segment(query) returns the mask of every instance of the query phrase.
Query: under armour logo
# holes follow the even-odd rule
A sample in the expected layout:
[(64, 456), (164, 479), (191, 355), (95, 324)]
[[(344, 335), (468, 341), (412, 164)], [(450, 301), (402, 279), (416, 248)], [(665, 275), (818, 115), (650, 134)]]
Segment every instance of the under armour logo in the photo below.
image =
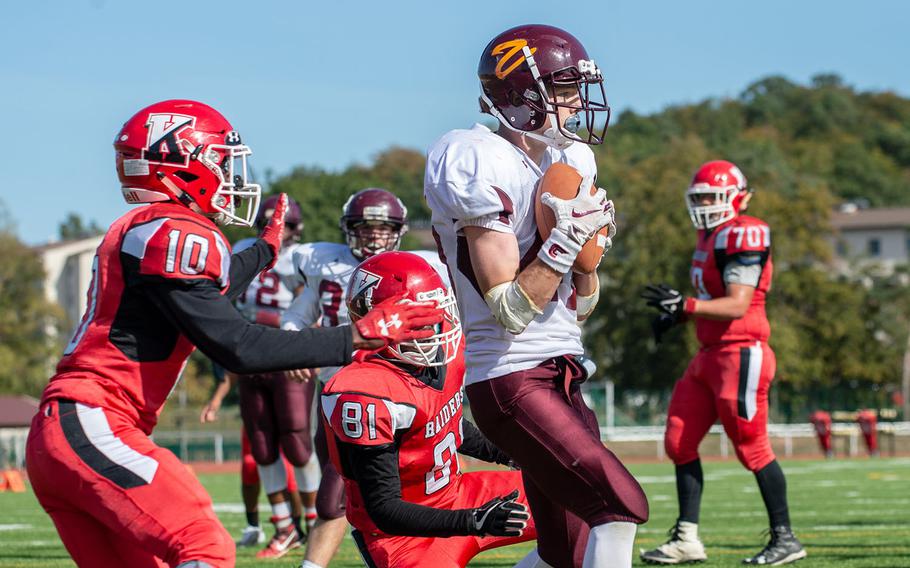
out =
[(551, 244), (551, 245), (547, 252), (548, 256), (555, 259), (561, 254), (567, 253), (567, 251), (558, 244)]
[(391, 315), (388, 322), (384, 319), (380, 319), (378, 323), (381, 329), (380, 331), (383, 336), (390, 336), (389, 329), (394, 326), (395, 329), (399, 328), (403, 325), (399, 318), (399, 315), (396, 313)]
[(237, 131), (231, 130), (226, 134), (225, 139), (225, 144), (230, 145), (237, 145), (241, 144), (241, 137)]

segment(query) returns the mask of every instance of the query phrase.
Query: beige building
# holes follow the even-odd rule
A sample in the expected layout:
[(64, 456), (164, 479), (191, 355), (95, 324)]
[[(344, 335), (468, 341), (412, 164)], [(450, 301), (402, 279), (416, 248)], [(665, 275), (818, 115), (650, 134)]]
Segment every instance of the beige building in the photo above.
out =
[(86, 308), (87, 294), (92, 278), (92, 268), (95, 251), (103, 239), (103, 235), (83, 239), (51, 243), (35, 247), (35, 252), (41, 257), (46, 273), (44, 288), (47, 299), (58, 304), (65, 311), (68, 328), (55, 331), (68, 338), (79, 323)]
[(852, 263), (863, 265), (878, 264), (886, 274), (892, 272), (896, 265), (910, 262), (910, 207), (874, 208), (860, 208), (848, 203), (832, 214), (831, 223), (834, 230), (836, 261), (840, 268), (845, 269)]

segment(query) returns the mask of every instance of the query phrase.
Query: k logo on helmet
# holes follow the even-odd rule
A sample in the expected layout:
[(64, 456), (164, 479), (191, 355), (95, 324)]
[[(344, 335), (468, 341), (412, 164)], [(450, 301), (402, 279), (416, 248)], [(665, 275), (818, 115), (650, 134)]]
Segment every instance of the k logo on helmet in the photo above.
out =
[(361, 296), (367, 299), (371, 299), (373, 289), (381, 282), (382, 277), (360, 269), (353, 274), (350, 285), (350, 298), (357, 298)]
[[(503, 79), (516, 69), (522, 63), (526, 60), (525, 56), (522, 52), (523, 48), (527, 46), (527, 41), (523, 39), (515, 39), (498, 44), (492, 51), (491, 55), (495, 56), (505, 52), (497, 61), (495, 72), (496, 78)], [(536, 48), (531, 48), (530, 51), (532, 55), (536, 52)], [(509, 66), (504, 68), (507, 64)]]
[(150, 114), (146, 123), (148, 131), (147, 147), (142, 150), (142, 158), (151, 163), (188, 166), (188, 154), (182, 151), (176, 135), (185, 128), (194, 128), (196, 119), (192, 116), (176, 114)]

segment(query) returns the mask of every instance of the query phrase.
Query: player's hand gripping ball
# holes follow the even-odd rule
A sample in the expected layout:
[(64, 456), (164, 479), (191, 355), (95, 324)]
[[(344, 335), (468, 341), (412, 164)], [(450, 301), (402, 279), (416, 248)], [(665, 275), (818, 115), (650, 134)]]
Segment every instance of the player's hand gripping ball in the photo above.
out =
[(585, 178), (573, 167), (560, 162), (549, 167), (539, 182), (535, 202), (535, 217), (540, 237), (546, 241), (554, 227), (583, 246), (573, 265), (573, 271), (585, 273), (595, 271), (604, 253), (612, 247), (612, 240), (616, 233), (614, 203), (606, 198), (606, 192), (595, 187), (590, 178)]

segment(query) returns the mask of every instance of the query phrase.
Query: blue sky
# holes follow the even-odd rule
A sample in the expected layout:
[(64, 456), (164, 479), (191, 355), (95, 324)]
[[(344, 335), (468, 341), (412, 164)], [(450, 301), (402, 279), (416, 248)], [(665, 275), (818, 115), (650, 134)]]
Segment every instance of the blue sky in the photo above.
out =
[(605, 73), (608, 97), (615, 110), (633, 109), (645, 113), (710, 97), (733, 97), (755, 79), (778, 73), (801, 83), (820, 72), (836, 72), (859, 90), (893, 90), (910, 97), (910, 45), (905, 24), (910, 20), (910, 2), (817, 0), (716, 1), (712, 0), (575, 2), (571, 13), (563, 2), (419, 1), (249, 2), (115, 2), (111, 0), (28, 1), (4, 4), (0, 42), (0, 119), (5, 137), (0, 159), (4, 180), (0, 196), (22, 239), (33, 245), (56, 236), (58, 222), (71, 210), (104, 226), (128, 209), (118, 190), (111, 143), (122, 122), (142, 106), (166, 98), (194, 98), (221, 109), (253, 149), (255, 168), (282, 174), (298, 163), (338, 170), (354, 162), (366, 163), (380, 150), (394, 144), (423, 150), (444, 131), (478, 121), (476, 66), (480, 51), (493, 36), (512, 25), (535, 22), (564, 27), (580, 39)]

